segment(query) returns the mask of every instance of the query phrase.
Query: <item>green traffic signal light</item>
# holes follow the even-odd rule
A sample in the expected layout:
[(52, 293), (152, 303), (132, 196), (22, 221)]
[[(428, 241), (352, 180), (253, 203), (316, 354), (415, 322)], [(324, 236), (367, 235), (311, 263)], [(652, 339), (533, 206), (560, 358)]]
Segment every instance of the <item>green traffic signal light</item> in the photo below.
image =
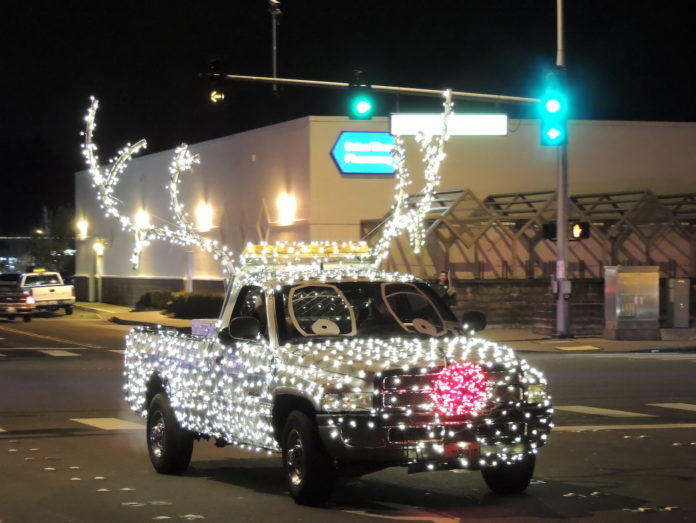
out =
[(350, 119), (360, 119), (364, 120), (371, 119), (374, 111), (374, 100), (369, 87), (365, 86), (350, 87), (349, 99), (348, 115)]
[(539, 108), (540, 128), (540, 142), (542, 146), (556, 146), (568, 144), (567, 119), (568, 105), (566, 96), (562, 89), (561, 70), (547, 73), (545, 80), (545, 90), (543, 95), (540, 100)]

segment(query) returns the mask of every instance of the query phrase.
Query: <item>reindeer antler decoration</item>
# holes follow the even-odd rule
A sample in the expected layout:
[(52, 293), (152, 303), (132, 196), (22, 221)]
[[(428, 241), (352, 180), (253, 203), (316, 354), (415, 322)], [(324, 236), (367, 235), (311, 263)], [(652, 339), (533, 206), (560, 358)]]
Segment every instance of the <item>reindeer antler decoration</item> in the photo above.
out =
[(425, 185), (421, 193), (423, 195), (416, 206), (409, 208), (407, 187), (412, 183), (410, 171), (405, 166), (406, 155), (402, 138), (397, 136), (395, 142), (395, 166), (397, 171), (396, 200), (391, 216), (384, 226), (382, 235), (373, 249), (375, 267), (379, 266), (387, 255), (392, 240), (406, 230), (415, 253), (419, 252), (425, 240), (424, 219), (431, 206), (435, 190), (440, 182), (439, 168), (441, 163), (445, 158), (444, 145), (449, 138), (448, 129), (448, 121), (452, 112), (453, 104), (451, 97), (451, 90), (447, 90), (443, 93), (444, 99), (443, 126), (441, 134), (437, 137), (427, 136), (422, 133), (416, 134), (416, 140), (423, 155)]
[(198, 155), (191, 155), (185, 143), (176, 150), (174, 159), (170, 167), (170, 208), (178, 225), (178, 229), (173, 229), (168, 226), (158, 227), (148, 224), (134, 222), (126, 215), (119, 211), (119, 201), (113, 196), (113, 190), (131, 158), (147, 145), (145, 140), (140, 140), (134, 145), (128, 144), (125, 149), (119, 152), (119, 156), (110, 162), (111, 166), (102, 172), (97, 155), (97, 147), (93, 140), (94, 131), (96, 127), (96, 114), (98, 107), (98, 101), (93, 96), (85, 120), (87, 124), (84, 134), (83, 154), (86, 160), (92, 180), (107, 216), (112, 216), (118, 220), (122, 229), (135, 235), (135, 243), (131, 258), (135, 270), (138, 265), (141, 251), (152, 239), (160, 239), (183, 245), (195, 245), (211, 253), (223, 266), (223, 272), (232, 274), (235, 269), (231, 251), (214, 240), (204, 238), (196, 232), (178, 198), (181, 172), (190, 172), (194, 163), (199, 163)]
[[(168, 226), (157, 227), (148, 223), (138, 223), (119, 211), (120, 202), (112, 193), (119, 180), (119, 175), (124, 171), (132, 157), (146, 147), (146, 140), (140, 140), (134, 145), (128, 144), (111, 163), (111, 167), (102, 169), (99, 165), (96, 145), (93, 141), (98, 100), (91, 96), (91, 103), (86, 116), (86, 129), (83, 150), (92, 180), (107, 216), (112, 216), (118, 220), (122, 229), (135, 235), (135, 243), (131, 258), (133, 268), (137, 269), (141, 251), (155, 238), (182, 245), (195, 245), (212, 254), (223, 266), (223, 272), (232, 274), (236, 271), (231, 250), (215, 241), (205, 238), (196, 232), (178, 198), (181, 173), (192, 172), (193, 165), (199, 163), (199, 157), (190, 153), (186, 143), (177, 148), (170, 169), (170, 209), (179, 228), (173, 229)], [(373, 250), (375, 267), (379, 265), (387, 255), (391, 240), (406, 230), (415, 252), (419, 252), (425, 240), (424, 219), (431, 205), (435, 190), (440, 182), (439, 169), (444, 156), (444, 145), (448, 138), (448, 120), (452, 111), (451, 90), (443, 93), (445, 97), (442, 132), (437, 138), (419, 133), (416, 139), (423, 154), (425, 186), (421, 192), (423, 196), (415, 207), (409, 208), (407, 188), (411, 183), (411, 175), (405, 165), (406, 154), (401, 137), (397, 137), (395, 150), (397, 177), (396, 200), (391, 217), (385, 226), (381, 237)]]

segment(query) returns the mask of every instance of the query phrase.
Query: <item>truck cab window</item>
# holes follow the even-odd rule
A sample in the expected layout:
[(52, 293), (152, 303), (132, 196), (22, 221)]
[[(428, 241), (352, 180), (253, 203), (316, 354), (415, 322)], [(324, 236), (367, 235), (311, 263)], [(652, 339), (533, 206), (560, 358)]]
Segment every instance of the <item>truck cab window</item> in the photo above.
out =
[(257, 286), (246, 286), (241, 289), (240, 294), (232, 314), (232, 318), (243, 316), (255, 317), (259, 320), (262, 336), (268, 341), (268, 327), (265, 296), (262, 288)]

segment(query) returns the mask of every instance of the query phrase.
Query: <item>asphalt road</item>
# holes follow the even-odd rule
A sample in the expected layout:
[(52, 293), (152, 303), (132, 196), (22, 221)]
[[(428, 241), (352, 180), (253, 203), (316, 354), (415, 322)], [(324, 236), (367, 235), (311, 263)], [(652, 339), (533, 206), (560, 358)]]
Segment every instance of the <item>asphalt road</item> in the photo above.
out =
[(451, 522), (475, 520), (518, 521), (590, 520), (597, 521), (696, 521), (696, 397), (696, 354), (535, 354), (523, 355), (547, 374), (557, 410), (556, 425), (549, 444), (540, 452), (534, 482), (524, 494), (507, 497), (490, 494), (478, 473), (439, 472), (409, 475), (402, 469), (389, 469), (337, 487), (331, 502), (324, 508), (297, 507), (286, 492), (278, 458), (229, 448), (219, 449), (207, 442), (196, 443), (192, 465), (183, 477), (159, 476), (152, 470), (146, 452), (143, 420), (127, 410), (122, 399), (122, 337), (128, 329), (78, 312), (69, 318), (58, 313), (23, 323), (0, 322), (0, 522), (121, 522), (157, 520), (359, 522), (382, 520)]

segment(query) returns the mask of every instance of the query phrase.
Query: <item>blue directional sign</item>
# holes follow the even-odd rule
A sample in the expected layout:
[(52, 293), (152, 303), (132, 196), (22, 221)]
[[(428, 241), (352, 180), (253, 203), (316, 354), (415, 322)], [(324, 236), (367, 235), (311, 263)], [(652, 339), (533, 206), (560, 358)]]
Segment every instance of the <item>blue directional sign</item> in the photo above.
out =
[(393, 150), (395, 144), (393, 136), (386, 132), (361, 132), (343, 131), (339, 136), (331, 151), (332, 156), (338, 168), (342, 174), (369, 174), (390, 175), (395, 173)]

